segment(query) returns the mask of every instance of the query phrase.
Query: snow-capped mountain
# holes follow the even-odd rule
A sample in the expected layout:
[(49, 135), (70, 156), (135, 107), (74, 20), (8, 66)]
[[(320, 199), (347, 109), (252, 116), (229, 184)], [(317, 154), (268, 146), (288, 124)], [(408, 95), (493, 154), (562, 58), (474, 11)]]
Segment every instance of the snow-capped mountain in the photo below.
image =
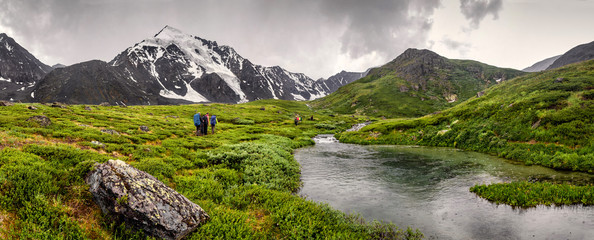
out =
[(142, 90), (170, 99), (176, 99), (194, 102), (223, 102), (238, 103), (262, 99), (310, 100), (324, 96), (328, 94), (328, 90), (315, 81), (303, 74), (291, 73), (280, 67), (265, 67), (254, 64), (241, 56), (232, 48), (228, 46), (220, 46), (216, 42), (203, 39), (184, 33), (170, 26), (167, 26), (153, 37), (146, 39), (127, 49), (114, 58), (109, 64), (113, 67), (121, 69), (125, 74), (128, 80), (137, 83)]
[(46, 65), (40, 61), (15, 41), (15, 40), (3, 33), (0, 33), (0, 100), (9, 100), (16, 101), (23, 100), (30, 95), (31, 91), (36, 83), (49, 72), (52, 68)]
[(344, 70), (332, 76), (327, 79), (319, 79), (318, 81), (326, 90), (327, 88), (327, 92), (331, 93), (337, 90), (342, 86), (346, 85), (359, 79), (364, 77), (368, 74), (371, 69), (366, 70), (368, 71), (362, 72), (350, 72), (344, 71)]
[(325, 96), (341, 86), (351, 81), (349, 77), (336, 77), (326, 80), (316, 81), (301, 73), (292, 73), (278, 66), (266, 67), (254, 64), (237, 53), (232, 47), (219, 45), (215, 42), (186, 34), (172, 27), (166, 26), (153, 37), (146, 39), (123, 51), (108, 63), (96, 60), (55, 69), (37, 84), (31, 95), (30, 101), (45, 102), (59, 101), (67, 103), (96, 104), (107, 102), (114, 104), (171, 104), (201, 102), (239, 103), (263, 99), (310, 100)]

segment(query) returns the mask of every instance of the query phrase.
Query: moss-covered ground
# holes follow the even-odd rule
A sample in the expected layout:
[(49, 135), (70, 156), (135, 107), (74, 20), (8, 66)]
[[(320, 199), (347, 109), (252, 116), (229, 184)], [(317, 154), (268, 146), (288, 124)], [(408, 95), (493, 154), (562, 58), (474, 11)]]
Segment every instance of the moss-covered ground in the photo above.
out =
[[(84, 179), (94, 165), (112, 159), (119, 159), (153, 175), (206, 210), (212, 219), (190, 235), (187, 239), (418, 239), (422, 234), (411, 230), (401, 230), (391, 224), (365, 221), (360, 217), (342, 213), (325, 204), (313, 202), (295, 194), (300, 186), (300, 167), (292, 155), (293, 149), (314, 144), (311, 137), (321, 133), (335, 133), (363, 120), (326, 111), (313, 111), (303, 102), (267, 100), (237, 105), (220, 104), (172, 106), (87, 106), (77, 105), (57, 107), (41, 104), (17, 104), (0, 108), (0, 237), (4, 239), (142, 239), (151, 238), (133, 230), (103, 214), (94, 202)], [(198, 111), (217, 115), (218, 121), (215, 134), (195, 137), (192, 116)], [(47, 116), (51, 121), (49, 127), (34, 121), (26, 121), (33, 116)], [(297, 127), (293, 121), (297, 113), (303, 120)], [(141, 126), (148, 126), (148, 132), (141, 130)]]

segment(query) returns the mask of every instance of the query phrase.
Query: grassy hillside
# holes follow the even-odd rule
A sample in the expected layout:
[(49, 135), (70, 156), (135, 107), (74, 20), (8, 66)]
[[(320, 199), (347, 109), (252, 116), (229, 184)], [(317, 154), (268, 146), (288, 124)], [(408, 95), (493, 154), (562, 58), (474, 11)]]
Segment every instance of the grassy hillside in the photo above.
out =
[[(590, 172), (594, 172), (594, 61), (589, 61), (553, 70), (525, 75), (489, 88), (483, 97), (474, 97), (463, 103), (439, 113), (414, 119), (397, 119), (382, 121), (370, 125), (357, 132), (344, 133), (336, 135), (343, 142), (366, 144), (415, 144), (433, 146), (446, 146), (487, 153), (522, 162), (528, 165), (536, 164), (557, 169)], [(513, 196), (501, 192), (506, 197)]]
[(363, 114), (370, 116), (393, 118), (398, 117), (418, 117), (448, 108), (474, 96), (488, 87), (496, 84), (498, 80), (504, 81), (524, 73), (511, 69), (503, 69), (468, 60), (453, 60), (442, 57), (428, 50), (409, 49), (399, 57), (379, 68), (374, 69), (365, 77), (342, 87), (330, 95), (312, 102), (312, 106), (318, 109), (328, 109), (345, 114)]
[[(306, 200), (294, 194), (301, 185), (299, 164), (292, 158), (293, 149), (313, 144), (311, 137), (320, 133), (330, 133), (347, 128), (358, 119), (338, 116), (333, 117), (312, 111), (303, 103), (268, 100), (239, 105), (135, 106), (128, 107), (104, 106), (67, 106), (63, 108), (39, 104), (18, 104), (0, 108), (0, 239), (147, 239), (142, 233), (133, 231), (103, 215), (93, 200), (83, 179), (94, 164), (113, 159), (120, 159), (153, 175), (204, 208), (212, 218), (187, 239), (278, 239), (335, 238), (340, 239), (419, 238), (419, 233), (401, 230), (390, 224), (366, 223), (359, 217), (345, 214), (326, 205)], [(197, 111), (218, 115), (217, 134), (196, 137), (191, 116)], [(315, 116), (315, 121), (304, 120), (298, 127), (293, 124), (294, 115)], [(40, 115), (46, 116), (52, 121), (49, 126), (28, 119)], [(148, 126), (149, 132), (141, 131), (139, 126)]]

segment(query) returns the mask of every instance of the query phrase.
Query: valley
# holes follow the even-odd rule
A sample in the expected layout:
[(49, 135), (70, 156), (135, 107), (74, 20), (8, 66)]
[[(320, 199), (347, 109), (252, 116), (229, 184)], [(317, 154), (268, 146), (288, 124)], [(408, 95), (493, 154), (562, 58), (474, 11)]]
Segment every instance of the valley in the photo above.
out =
[[(166, 25), (158, 33), (127, 48), (110, 61), (92, 60), (71, 65), (48, 67), (5, 34), (0, 35), (0, 220), (0, 237), (10, 239), (153, 239), (149, 235), (102, 211), (91, 194), (86, 179), (98, 164), (117, 159), (151, 175), (204, 209), (211, 219), (189, 234), (186, 239), (419, 239), (425, 237), (490, 238), (498, 234), (474, 235), (476, 228), (451, 236), (436, 229), (445, 225), (421, 223), (412, 218), (410, 222), (383, 222), (408, 211), (401, 208), (386, 218), (381, 215), (363, 216), (348, 212), (339, 205), (300, 195), (301, 191), (327, 180), (312, 181), (304, 178), (304, 159), (296, 155), (314, 148), (316, 135), (334, 136), (341, 143), (313, 163), (325, 178), (337, 177), (324, 161), (335, 156), (355, 159), (346, 153), (363, 148), (374, 149), (376, 145), (396, 145), (395, 155), (405, 155), (405, 161), (389, 159), (382, 173), (370, 172), (371, 179), (410, 172), (419, 177), (422, 187), (398, 194), (431, 193), (421, 190), (439, 184), (455, 186), (456, 190), (432, 196), (464, 195), (466, 203), (481, 204), (474, 214), (482, 215), (486, 209), (504, 203), (506, 216), (516, 217), (513, 209), (532, 209), (544, 206), (580, 206), (580, 219), (587, 219), (590, 205), (594, 205), (594, 187), (591, 179), (594, 169), (594, 64), (591, 53), (594, 42), (578, 46), (563, 54), (534, 64), (530, 72), (498, 67), (471, 60), (449, 59), (429, 50), (410, 48), (389, 62), (363, 72), (341, 72), (326, 79), (314, 80), (302, 73), (292, 73), (279, 66), (264, 67), (240, 56), (232, 47), (191, 35)], [(216, 115), (219, 122), (215, 133), (197, 137), (192, 116), (198, 112)], [(440, 160), (418, 156), (443, 154), (429, 146), (463, 151), (459, 156)], [(510, 164), (498, 173), (483, 172), (478, 165), (496, 165), (503, 161)], [(366, 170), (379, 168), (368, 165), (381, 158), (364, 158), (359, 162)], [(459, 185), (448, 180), (465, 177), (468, 171), (480, 171)], [(505, 174), (537, 168), (546, 174)], [(467, 161), (465, 151), (485, 154)], [(344, 131), (363, 122), (371, 123), (356, 131)], [(116, 200), (119, 205), (129, 204), (127, 195)], [(371, 200), (366, 199), (352, 204), (357, 209)], [(342, 198), (355, 197), (352, 190), (348, 190)], [(326, 195), (337, 186), (317, 191)], [(365, 182), (353, 182), (361, 189), (366, 187)], [(590, 233), (578, 227), (580, 237)], [(441, 204), (447, 204), (452, 198), (443, 197)], [(553, 213), (535, 210), (536, 215)], [(508, 236), (519, 236), (519, 229)], [(573, 237), (564, 233), (559, 237)]]

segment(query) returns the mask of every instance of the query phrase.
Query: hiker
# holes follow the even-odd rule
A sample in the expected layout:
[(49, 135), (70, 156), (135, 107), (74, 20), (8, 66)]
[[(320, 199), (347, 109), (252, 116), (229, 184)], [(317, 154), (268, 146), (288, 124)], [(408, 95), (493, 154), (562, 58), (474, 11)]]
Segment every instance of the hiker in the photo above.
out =
[(201, 121), (200, 112), (197, 112), (193, 117), (195, 128), (196, 126), (196, 136), (200, 136), (201, 129), (200, 128)]
[(210, 119), (211, 131), (212, 134), (214, 134), (215, 128), (215, 126), (217, 122), (216, 115), (213, 114)]
[(208, 115), (207, 117), (208, 112), (207, 114), (203, 115), (201, 119), (201, 130), (203, 135), (207, 135)]
[(297, 126), (300, 120), (300, 117), (297, 115), (294, 122), (296, 126)]
[(313, 121), (314, 121), (314, 117), (315, 116), (311, 115), (310, 120)]

